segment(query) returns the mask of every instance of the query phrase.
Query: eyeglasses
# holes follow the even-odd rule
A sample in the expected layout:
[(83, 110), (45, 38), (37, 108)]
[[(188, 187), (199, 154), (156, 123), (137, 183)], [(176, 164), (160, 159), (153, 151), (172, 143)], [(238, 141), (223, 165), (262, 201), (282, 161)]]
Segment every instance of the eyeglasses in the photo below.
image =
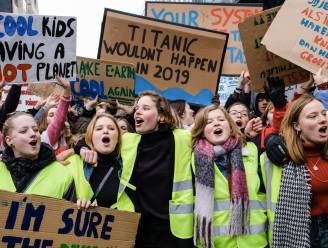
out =
[(234, 111), (230, 111), (229, 114), (231, 116), (235, 117), (239, 115), (242, 117), (248, 117), (249, 116), (247, 111), (239, 111), (241, 112), (237, 111), (233, 110)]

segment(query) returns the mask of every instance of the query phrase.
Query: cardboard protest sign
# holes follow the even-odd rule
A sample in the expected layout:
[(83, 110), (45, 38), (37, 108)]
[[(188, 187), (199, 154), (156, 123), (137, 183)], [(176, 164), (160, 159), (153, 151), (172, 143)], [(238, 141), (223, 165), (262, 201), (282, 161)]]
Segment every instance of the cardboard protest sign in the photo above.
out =
[(44, 98), (50, 96), (51, 94), (62, 95), (64, 90), (64, 88), (56, 83), (52, 82), (50, 83), (33, 83), (29, 84), (27, 90), (32, 93), (36, 95)]
[(327, 77), (328, 73), (328, 17), (327, 13), (328, 7), (327, 1), (323, 0), (298, 1), (292, 0), (286, 0), (264, 37), (262, 42), (268, 50), (277, 55), (288, 60), (297, 65), (313, 73), (317, 73), (321, 67), (322, 69), (322, 74)]
[[(18, 106), (17, 106), (16, 110), (19, 111), (25, 111), (34, 107), (40, 98), (32, 92), (28, 90), (28, 84), (22, 84), (21, 93)], [(3, 88), (1, 96), (1, 104), (5, 101), (9, 91), (11, 87), (11, 85), (7, 85)]]
[(276, 7), (250, 17), (247, 17), (244, 22), (240, 23), (239, 25), (240, 34), (250, 75), (252, 80), (252, 89), (256, 91), (263, 91), (263, 87), (268, 77), (274, 77), (278, 76), (284, 80), (286, 86), (304, 82), (309, 80), (309, 73), (305, 70), (286, 60), (270, 52), (261, 44), (261, 40), (281, 7)]
[(136, 95), (145, 90), (155, 90), (170, 100), (183, 99), (189, 102), (197, 104), (209, 104), (213, 95), (217, 92), (217, 85), (220, 75), (228, 37), (228, 34), (196, 28), (187, 27), (182, 25), (175, 25), (145, 17), (125, 13), (109, 9), (105, 9), (98, 56), (99, 59), (122, 61), (135, 64), (136, 68)]
[(98, 94), (100, 101), (117, 100), (123, 104), (133, 104), (135, 97), (134, 89), (135, 87), (135, 69), (132, 64), (109, 61), (98, 60), (82, 57), (77, 57), (77, 77), (76, 81), (71, 81), (71, 91), (73, 95), (82, 97), (95, 98)]
[(229, 4), (222, 4), (218, 3), (212, 4), (188, 3), (174, 2), (160, 2), (146, 1), (146, 15), (160, 20), (183, 24), (191, 26), (204, 28), (229, 33), (229, 39), (226, 54), (222, 71), (222, 74), (228, 75), (239, 75), (243, 70), (247, 69), (247, 67), (239, 32), (237, 25), (246, 18), (262, 11), (262, 6), (253, 4), (238, 4), (233, 5)]
[(17, 15), (9, 13), (0, 13), (0, 81), (3, 77), (7, 83), (40, 82), (53, 81), (56, 74), (64, 78), (75, 80), (76, 58), (76, 17), (70, 17), (50, 16), (28, 15)]
[(61, 248), (81, 247), (104, 248), (129, 248), (134, 247), (135, 239), (140, 215), (136, 213), (132, 213), (97, 207), (88, 211), (78, 210), (75, 204), (64, 200), (59, 200), (51, 198), (0, 191), (0, 247), (27, 247), (44, 248), (48, 247)]

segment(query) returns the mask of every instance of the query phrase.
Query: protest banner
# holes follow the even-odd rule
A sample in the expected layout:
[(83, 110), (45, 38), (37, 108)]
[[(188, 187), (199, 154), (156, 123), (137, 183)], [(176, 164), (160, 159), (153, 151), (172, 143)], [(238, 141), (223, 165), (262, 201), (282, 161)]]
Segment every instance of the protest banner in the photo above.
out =
[(261, 40), (281, 7), (276, 7), (250, 17), (247, 17), (244, 22), (243, 22), (238, 25), (242, 42), (249, 71), (252, 81), (252, 89), (255, 91), (263, 91), (263, 87), (268, 77), (274, 77), (278, 76), (284, 80), (286, 86), (301, 83), (309, 80), (309, 72), (282, 58), (270, 52), (261, 44)]
[(106, 60), (122, 61), (135, 64), (136, 70), (136, 85), (135, 90), (136, 95), (145, 90), (155, 90), (170, 100), (183, 99), (190, 103), (199, 104), (209, 104), (213, 96), (217, 91), (218, 82), (221, 72), (228, 36), (228, 34), (198, 28), (188, 27), (178, 24), (172, 24), (150, 18), (134, 15), (110, 9), (105, 10), (98, 54), (98, 58)]
[(14, 83), (18, 84), (22, 83), (54, 81), (56, 73), (63, 78), (71, 80), (75, 80), (76, 74), (76, 17), (70, 17), (51, 16), (31, 15), (19, 15), (7, 13), (0, 13), (0, 80), (4, 79), (7, 83)]
[(78, 210), (76, 205), (68, 201), (39, 196), (14, 193), (0, 190), (0, 247), (25, 247), (44, 248), (48, 247), (61, 248), (83, 247), (102, 248), (130, 248), (134, 247), (135, 240), (140, 214), (98, 207), (87, 211), (83, 210)]
[(132, 64), (115, 62), (113, 61), (105, 61), (82, 57), (77, 57), (77, 77), (76, 81), (71, 81), (71, 91), (73, 95), (77, 96), (90, 98), (94, 99), (98, 94), (100, 101), (117, 100), (121, 103), (131, 105), (135, 99), (135, 69)]
[(239, 75), (242, 71), (247, 69), (247, 67), (239, 32), (238, 28), (238, 24), (246, 18), (262, 11), (262, 6), (258, 4), (222, 4), (218, 3), (206, 4), (195, 3), (167, 2), (160, 2), (146, 1), (145, 11), (147, 16), (157, 19), (174, 23), (178, 23), (196, 27), (199, 27), (229, 33), (229, 39), (226, 54), (222, 71), (222, 74), (227, 75)]
[(234, 91), (239, 82), (239, 76), (233, 76), (235, 77), (229, 76), (223, 76), (223, 74), (220, 78), (219, 88), (218, 90), (218, 94), (220, 98), (220, 105), (223, 106), (224, 106), (229, 97)]
[[(25, 111), (34, 107), (37, 103), (40, 98), (40, 97), (36, 95), (32, 92), (28, 90), (28, 84), (22, 84), (21, 93), (18, 105), (16, 109), (18, 111)], [(11, 85), (7, 85), (3, 88), (1, 96), (1, 101), (0, 105), (3, 104), (6, 99), (6, 98), (11, 87)]]
[(328, 78), (328, 2), (325, 0), (314, 0), (304, 1), (286, 0), (262, 40), (262, 44), (264, 44), (269, 51), (313, 73), (317, 73), (321, 67), (322, 69), (322, 74)]

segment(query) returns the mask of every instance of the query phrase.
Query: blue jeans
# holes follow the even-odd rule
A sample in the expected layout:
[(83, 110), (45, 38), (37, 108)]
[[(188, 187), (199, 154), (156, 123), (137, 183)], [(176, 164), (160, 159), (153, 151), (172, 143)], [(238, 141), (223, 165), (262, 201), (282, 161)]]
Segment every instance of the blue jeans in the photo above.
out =
[(311, 219), (311, 228), (310, 232), (311, 246), (313, 248), (328, 248), (328, 215), (321, 215), (323, 216), (313, 217)]

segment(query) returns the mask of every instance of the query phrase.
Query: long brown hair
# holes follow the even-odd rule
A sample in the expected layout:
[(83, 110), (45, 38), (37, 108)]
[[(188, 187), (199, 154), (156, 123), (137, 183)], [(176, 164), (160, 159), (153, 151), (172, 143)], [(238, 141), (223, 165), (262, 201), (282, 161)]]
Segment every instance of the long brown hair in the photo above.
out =
[[(302, 96), (291, 104), (287, 110), (281, 124), (280, 133), (284, 139), (288, 152), (291, 158), (295, 163), (299, 164), (303, 164), (307, 161), (302, 141), (295, 128), (294, 127), (295, 123), (299, 123), (299, 118), (302, 111), (306, 105), (315, 100), (320, 102), (322, 102), (311, 95), (307, 94)], [(321, 156), (326, 160), (328, 160), (328, 142), (326, 142), (322, 151)]]
[(118, 155), (120, 150), (121, 144), (121, 132), (118, 124), (115, 118), (115, 117), (108, 113), (104, 112), (103, 113), (97, 114), (96, 114), (90, 122), (87, 128), (87, 130), (85, 136), (85, 141), (88, 146), (93, 150), (94, 150), (94, 146), (92, 140), (93, 133), (97, 120), (103, 117), (110, 118), (108, 119), (112, 120), (118, 132), (118, 142), (115, 148), (114, 152)]
[(160, 117), (162, 117), (162, 121), (158, 123), (165, 126), (166, 126), (170, 129), (174, 129), (178, 126), (172, 114), (170, 105), (166, 99), (155, 91), (143, 91), (136, 100), (136, 104), (140, 98), (145, 96), (149, 96), (153, 101), (156, 105), (156, 107)]
[(240, 137), (242, 141), (242, 143), (246, 143), (245, 137), (240, 131), (238, 127), (224, 108), (218, 105), (210, 105), (206, 107), (198, 111), (198, 112), (195, 117), (195, 123), (193, 128), (191, 132), (192, 136), (193, 144), (194, 147), (198, 140), (199, 140), (204, 137), (203, 136), (204, 130), (207, 124), (209, 112), (213, 111), (214, 110), (218, 110), (222, 111), (229, 124), (231, 131), (231, 136), (236, 137)]

